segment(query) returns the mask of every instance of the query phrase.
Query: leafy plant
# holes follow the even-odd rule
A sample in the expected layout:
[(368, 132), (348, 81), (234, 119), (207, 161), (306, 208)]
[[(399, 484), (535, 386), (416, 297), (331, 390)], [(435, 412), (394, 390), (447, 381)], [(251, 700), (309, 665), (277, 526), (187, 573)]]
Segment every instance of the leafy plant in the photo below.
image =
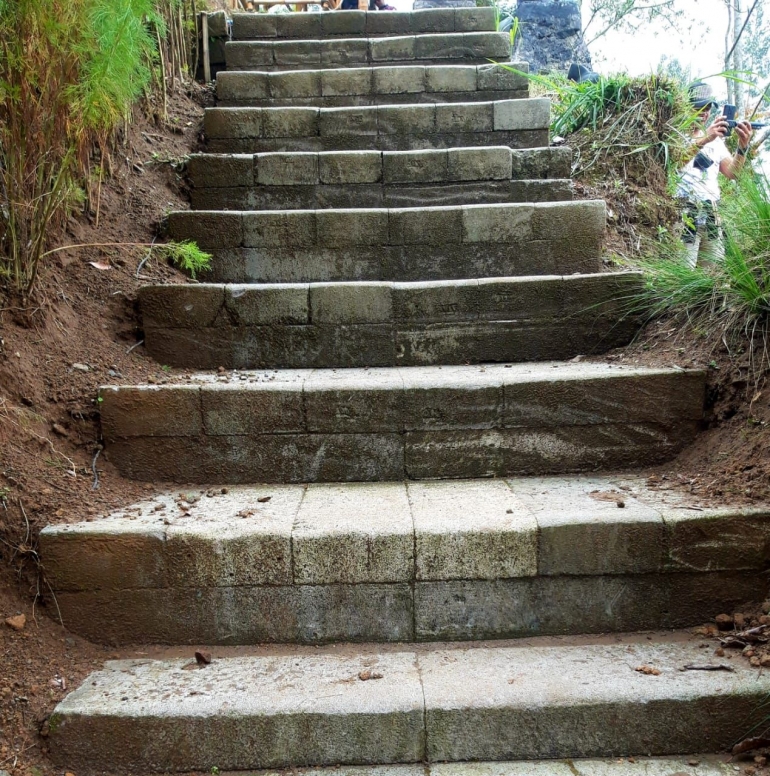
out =
[(131, 106), (149, 84), (156, 45), (147, 22), (157, 18), (152, 0), (0, 0), (0, 195), (4, 204), (0, 212), (0, 271), (24, 300), (32, 291), (49, 236), (67, 215), (67, 207), (78, 197), (78, 178), (86, 178), (90, 150), (96, 145), (104, 145), (113, 129), (126, 118)]
[(738, 179), (735, 189), (724, 197), (721, 213), (723, 223), (725, 255), (723, 261), (693, 268), (685, 262), (683, 248), (673, 243), (662, 250), (660, 255), (641, 262), (646, 281), (641, 300), (653, 316), (670, 316), (692, 329), (702, 329), (728, 344), (747, 338), (752, 345), (756, 370), (766, 369), (770, 364), (770, 183), (766, 177), (749, 172)]
[(187, 241), (183, 242), (155, 245), (153, 249), (164, 255), (180, 269), (189, 273), (194, 280), (199, 273), (210, 270), (211, 255), (202, 251), (194, 242)]

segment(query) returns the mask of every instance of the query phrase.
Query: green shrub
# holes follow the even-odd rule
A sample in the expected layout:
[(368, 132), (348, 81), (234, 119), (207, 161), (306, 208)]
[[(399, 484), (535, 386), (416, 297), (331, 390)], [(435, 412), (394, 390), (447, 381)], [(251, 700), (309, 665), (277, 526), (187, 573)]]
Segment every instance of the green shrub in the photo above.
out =
[(669, 316), (697, 330), (709, 333), (730, 344), (747, 338), (758, 358), (757, 368), (768, 367), (768, 336), (770, 332), (770, 181), (765, 177), (748, 171), (738, 179), (733, 190), (725, 194), (720, 211), (724, 235), (725, 258), (723, 262), (692, 268), (685, 262), (683, 245), (673, 243), (663, 248), (658, 256), (639, 262), (646, 278), (645, 289), (640, 301), (653, 317)]
[(0, 209), (0, 272), (24, 299), (31, 293), (50, 234), (67, 214), (67, 208), (79, 195), (79, 181), (87, 177), (88, 156), (95, 144), (104, 143), (148, 85), (156, 50), (154, 37), (147, 23), (157, 18), (152, 0), (0, 0), (0, 195), (4, 200)]

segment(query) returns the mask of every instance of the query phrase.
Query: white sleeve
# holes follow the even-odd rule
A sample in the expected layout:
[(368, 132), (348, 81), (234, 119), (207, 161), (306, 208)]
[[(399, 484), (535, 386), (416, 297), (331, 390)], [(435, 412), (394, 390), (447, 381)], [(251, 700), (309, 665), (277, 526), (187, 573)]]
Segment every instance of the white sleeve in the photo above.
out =
[(714, 151), (714, 161), (719, 164), (726, 159), (731, 159), (732, 156), (725, 143), (722, 138), (718, 138), (713, 141)]

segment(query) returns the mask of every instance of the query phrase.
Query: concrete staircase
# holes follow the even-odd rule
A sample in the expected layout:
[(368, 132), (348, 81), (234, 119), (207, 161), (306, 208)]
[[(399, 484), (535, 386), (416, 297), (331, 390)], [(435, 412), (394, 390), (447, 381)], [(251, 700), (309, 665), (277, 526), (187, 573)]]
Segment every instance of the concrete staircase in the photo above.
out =
[[(169, 215), (171, 237), (195, 240), (214, 255), (210, 283), (143, 288), (140, 297), (147, 351), (163, 365), (204, 372), (175, 372), (163, 384), (103, 387), (101, 401), (105, 453), (127, 477), (182, 486), (101, 519), (43, 530), (40, 547), (66, 626), (98, 642), (174, 644), (157, 658), (109, 663), (61, 703), (47, 725), (55, 762), (78, 773), (199, 771), (356, 765), (355, 776), (413, 776), (417, 772), (453, 776), (453, 761), (502, 761), (461, 765), (479, 776), (725, 773), (719, 762), (650, 761), (641, 767), (572, 759), (720, 750), (750, 729), (770, 680), (736, 659), (730, 672), (682, 670), (709, 657), (683, 634), (616, 636), (609, 645), (599, 634), (687, 627), (764, 598), (770, 541), (770, 510), (702, 509), (635, 476), (604, 473), (668, 460), (695, 437), (701, 417), (706, 377), (699, 371), (626, 367), (577, 358), (627, 344), (639, 326), (628, 305), (642, 281), (636, 272), (601, 272), (604, 202), (573, 201), (568, 179), (570, 151), (548, 148), (549, 102), (529, 99), (526, 78), (489, 61), (509, 59), (509, 38), (494, 31), (494, 9), (461, 8), (417, 12), (236, 15), (218, 90), (221, 106), (206, 110), (207, 152), (190, 159), (193, 210)], [(200, 667), (191, 657), (191, 645), (213, 644), (214, 661)]]

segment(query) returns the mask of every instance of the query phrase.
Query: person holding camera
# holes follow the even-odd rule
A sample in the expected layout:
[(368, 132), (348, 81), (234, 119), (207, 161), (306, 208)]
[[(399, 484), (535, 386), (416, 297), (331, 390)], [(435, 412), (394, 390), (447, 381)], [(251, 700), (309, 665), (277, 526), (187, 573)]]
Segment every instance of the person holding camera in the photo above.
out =
[[(698, 112), (693, 137), (697, 152), (695, 156), (681, 171), (676, 195), (685, 201), (683, 241), (687, 251), (687, 261), (691, 267), (696, 267), (700, 259), (704, 263), (721, 261), (724, 257), (724, 248), (721, 237), (717, 209), (720, 198), (719, 174), (735, 180), (743, 167), (753, 131), (750, 121), (731, 122), (732, 116), (719, 115), (706, 127), (712, 108), (718, 104), (708, 85), (703, 82), (697, 82), (690, 87), (690, 102)], [(738, 146), (735, 155), (731, 154), (724, 141), (732, 129), (733, 124), (738, 138)]]

